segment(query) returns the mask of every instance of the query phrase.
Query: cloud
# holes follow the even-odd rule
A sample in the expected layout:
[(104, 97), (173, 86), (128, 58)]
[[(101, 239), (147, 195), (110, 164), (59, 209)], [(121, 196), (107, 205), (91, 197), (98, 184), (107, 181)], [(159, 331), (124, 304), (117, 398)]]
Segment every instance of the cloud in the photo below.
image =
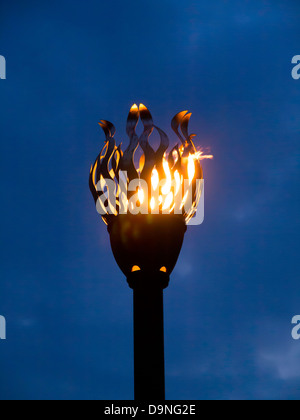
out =
[(181, 277), (185, 278), (188, 276), (192, 275), (193, 271), (193, 265), (191, 262), (184, 258), (181, 258), (178, 263), (176, 267), (176, 273)]
[(279, 351), (272, 351), (266, 352), (261, 354), (261, 362), (263, 362), (272, 368), (280, 379), (285, 380), (296, 379), (300, 378), (300, 343), (298, 342), (296, 343), (292, 343), (288, 349)]

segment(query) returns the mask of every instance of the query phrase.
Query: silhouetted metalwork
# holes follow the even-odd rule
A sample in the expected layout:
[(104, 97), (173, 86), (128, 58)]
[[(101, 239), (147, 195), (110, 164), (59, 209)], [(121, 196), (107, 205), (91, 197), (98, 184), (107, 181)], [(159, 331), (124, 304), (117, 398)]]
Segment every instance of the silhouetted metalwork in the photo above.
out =
[[(151, 179), (155, 169), (159, 180), (164, 180), (169, 176), (171, 182), (178, 182), (183, 196), (183, 180), (188, 178), (189, 158), (193, 157), (194, 172), (192, 182), (192, 196), (190, 200), (191, 204), (186, 210), (184, 206), (182, 215), (187, 223), (194, 216), (201, 194), (196, 181), (203, 178), (202, 168), (193, 142), (194, 135), (188, 134), (188, 125), (192, 114), (185, 111), (176, 115), (172, 121), (171, 125), (181, 144), (177, 144), (167, 156), (167, 151), (170, 142), (168, 136), (159, 128), (155, 126), (150, 112), (143, 104), (138, 108), (135, 104), (131, 109), (128, 117), (126, 130), (130, 143), (123, 154), (121, 144), (117, 147), (115, 137), (116, 129), (112, 123), (103, 120), (99, 123), (105, 134), (106, 138), (105, 145), (91, 169), (90, 176), (90, 188), (96, 203), (99, 207), (104, 221), (107, 225), (112, 218), (120, 213), (120, 206), (126, 207), (129, 203), (123, 203), (137, 192), (129, 192), (128, 197), (122, 197), (121, 183), (129, 185), (131, 181), (138, 179), (146, 181), (147, 185), (151, 186)], [(106, 186), (107, 180), (115, 182), (116, 205), (114, 206), (109, 198)], [(149, 143), (150, 137), (154, 130), (158, 132), (160, 139), (160, 145), (156, 152)], [(145, 129), (139, 138), (135, 131), (140, 118)], [(139, 146), (143, 152), (138, 166), (135, 164), (134, 157)], [(163, 212), (163, 203), (159, 203), (159, 213)], [(123, 173), (127, 173), (127, 179), (122, 179)], [(174, 214), (175, 206), (171, 208), (170, 214)], [(149, 203), (149, 212), (153, 213), (150, 202)], [(167, 172), (164, 164), (167, 163)]]
[[(113, 253), (120, 268), (127, 277), (128, 284), (134, 290), (134, 316), (135, 396), (136, 401), (163, 401), (165, 396), (164, 338), (163, 305), (163, 290), (168, 287), (171, 274), (176, 264), (183, 242), (186, 226), (183, 219), (175, 215), (121, 215), (111, 222), (108, 227)], [(132, 273), (132, 267), (140, 268)], [(161, 271), (162, 267), (166, 271)]]
[[(129, 286), (134, 290), (134, 333), (135, 377), (135, 399), (139, 401), (163, 401), (165, 397), (163, 298), (163, 291), (169, 284), (170, 276), (179, 257), (188, 223), (195, 213), (201, 192), (197, 186), (196, 180), (204, 178), (193, 140), (194, 135), (189, 135), (188, 128), (191, 114), (184, 112), (177, 114), (172, 121), (172, 129), (180, 140), (180, 144), (176, 145), (167, 156), (169, 141), (168, 136), (159, 128), (155, 126), (149, 110), (142, 104), (139, 108), (135, 105), (130, 110), (127, 122), (127, 132), (130, 142), (123, 154), (121, 145), (117, 146), (114, 138), (116, 131), (112, 123), (102, 120), (100, 124), (106, 136), (105, 145), (91, 169), (90, 178), (90, 188), (95, 201), (108, 228), (112, 250), (117, 263), (127, 279)], [(164, 199), (156, 203), (153, 197), (147, 204), (150, 214), (138, 214), (122, 213), (120, 209), (128, 208), (130, 197), (138, 193), (138, 186), (136, 191), (131, 191), (127, 197), (122, 196), (121, 182), (128, 186), (132, 180), (144, 180), (150, 185), (156, 184), (158, 180), (166, 180), (168, 176), (168, 189), (166, 193), (168, 203), (171, 204), (168, 212), (164, 213)], [(192, 186), (191, 206), (180, 214), (175, 214), (174, 196), (171, 192), (171, 181), (175, 182), (177, 190), (183, 187), (183, 179), (189, 179)], [(149, 143), (149, 138), (155, 129), (161, 138), (159, 148), (155, 151)], [(110, 199), (107, 186), (107, 181), (112, 181), (115, 187), (114, 192), (117, 198), (114, 206)], [(136, 128), (140, 118), (145, 129), (139, 138), (136, 132)], [(135, 164), (135, 154), (139, 146), (143, 152), (139, 165)], [(154, 208), (159, 210), (158, 214), (151, 214)], [(187, 199), (181, 194), (183, 202)]]

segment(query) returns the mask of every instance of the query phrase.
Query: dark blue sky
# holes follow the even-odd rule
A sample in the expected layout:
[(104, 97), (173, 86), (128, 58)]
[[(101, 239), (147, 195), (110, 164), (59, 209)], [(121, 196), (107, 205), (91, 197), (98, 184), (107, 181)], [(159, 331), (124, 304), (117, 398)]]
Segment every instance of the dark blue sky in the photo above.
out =
[(206, 186), (206, 218), (203, 226), (190, 228), (170, 287), (165, 294), (167, 398), (175, 399), (300, 399), (300, 343), (291, 339), (291, 318), (300, 313), (299, 255), (300, 82), (291, 78), (291, 58), (300, 52), (300, 3), (292, 0), (219, 0), (83, 1), (54, 0), (50, 2), (24, 1), (2, 2), (0, 8), (0, 53), (7, 59), (7, 80), (0, 80), (1, 115), (0, 120), (1, 261), (0, 312), (7, 320), (7, 341), (0, 341), (0, 399), (131, 399), (133, 395), (133, 360), (132, 293), (113, 259), (105, 226), (97, 214), (88, 187), (89, 169), (105, 139), (97, 124), (100, 119), (113, 120), (118, 130), (116, 138), (125, 142), (125, 125), (129, 107), (135, 102), (144, 103), (150, 108), (157, 124), (171, 135), (170, 120), (177, 112), (187, 109), (193, 112), (191, 127), (198, 135), (196, 144), (210, 148), (216, 159), (204, 163)]

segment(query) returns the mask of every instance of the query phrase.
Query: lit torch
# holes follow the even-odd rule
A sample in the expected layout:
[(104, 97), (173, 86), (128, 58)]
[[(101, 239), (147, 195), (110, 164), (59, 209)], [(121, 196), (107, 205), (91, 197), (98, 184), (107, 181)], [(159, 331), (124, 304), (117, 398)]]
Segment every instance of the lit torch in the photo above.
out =
[[(182, 246), (187, 224), (195, 216), (203, 188), (203, 173), (200, 161), (212, 157), (196, 150), (193, 141), (194, 135), (189, 135), (188, 128), (191, 114), (186, 111), (177, 114), (172, 121), (172, 129), (181, 141), (167, 154), (170, 139), (161, 129), (154, 125), (150, 111), (143, 105), (134, 105), (130, 111), (127, 122), (127, 134), (130, 140), (129, 145), (124, 152), (114, 139), (116, 130), (112, 123), (102, 120), (100, 124), (106, 136), (105, 145), (91, 169), (90, 176), (90, 187), (98, 211), (108, 226), (112, 251), (119, 266), (127, 278), (129, 285), (134, 291), (135, 366), (135, 398), (140, 401), (165, 400), (164, 362), (163, 303), (163, 290), (169, 285), (169, 279), (178, 259)], [(155, 151), (148, 141), (154, 130), (158, 132), (160, 139), (159, 148)], [(140, 118), (145, 128), (140, 138), (135, 131)], [(140, 146), (143, 154), (138, 164), (135, 163), (135, 154)]]

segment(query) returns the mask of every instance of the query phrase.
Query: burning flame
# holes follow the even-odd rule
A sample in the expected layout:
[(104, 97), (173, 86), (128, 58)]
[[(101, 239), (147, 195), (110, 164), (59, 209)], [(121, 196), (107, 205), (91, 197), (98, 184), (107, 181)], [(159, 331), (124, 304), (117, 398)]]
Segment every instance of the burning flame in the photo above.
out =
[[(106, 144), (91, 169), (90, 180), (90, 187), (99, 211), (105, 222), (109, 223), (109, 218), (118, 215), (122, 209), (138, 212), (140, 208), (148, 209), (152, 213), (181, 213), (185, 219), (186, 223), (194, 216), (202, 193), (202, 185), (198, 181), (203, 179), (203, 172), (200, 162), (204, 159), (212, 159), (213, 155), (206, 155), (201, 151), (197, 151), (192, 140), (196, 135), (188, 135), (188, 126), (191, 115), (187, 111), (177, 114), (172, 121), (172, 127), (182, 144), (175, 146), (167, 156), (169, 140), (166, 134), (154, 125), (151, 114), (143, 104), (139, 106), (133, 105), (128, 116), (127, 127), (127, 133), (130, 139), (130, 144), (123, 154), (121, 146), (117, 147), (114, 137), (116, 128), (106, 120), (99, 123), (106, 135)], [(155, 152), (148, 141), (154, 129), (158, 131), (161, 140), (159, 149)], [(139, 168), (135, 168), (134, 155), (140, 145), (143, 152)], [(140, 118), (144, 126), (144, 132), (139, 138), (136, 132), (136, 128)], [(126, 196), (123, 186), (128, 187), (132, 181), (138, 183)], [(112, 184), (114, 190), (115, 200), (109, 195), (109, 188)]]

